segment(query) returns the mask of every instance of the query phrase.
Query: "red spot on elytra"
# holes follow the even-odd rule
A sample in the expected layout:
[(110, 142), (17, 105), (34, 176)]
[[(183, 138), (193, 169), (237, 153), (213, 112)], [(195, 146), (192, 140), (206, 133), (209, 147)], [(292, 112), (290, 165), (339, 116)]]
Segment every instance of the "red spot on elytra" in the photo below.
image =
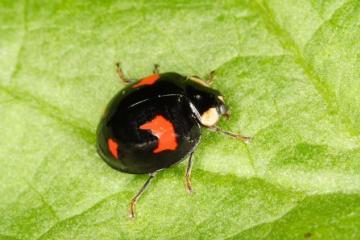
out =
[(158, 146), (153, 151), (153, 153), (158, 153), (165, 150), (174, 150), (176, 149), (178, 145), (176, 139), (176, 135), (175, 130), (173, 124), (162, 116), (160, 114), (150, 121), (140, 126), (140, 129), (145, 130), (150, 130), (152, 134), (158, 138)]
[(110, 137), (108, 140), (108, 148), (112, 155), (117, 159), (118, 159), (118, 143), (112, 139)]
[(158, 74), (154, 74), (152, 75), (151, 75), (141, 80), (136, 84), (131, 87), (134, 88), (135, 88), (146, 85), (151, 85), (155, 83), (160, 77), (160, 75)]

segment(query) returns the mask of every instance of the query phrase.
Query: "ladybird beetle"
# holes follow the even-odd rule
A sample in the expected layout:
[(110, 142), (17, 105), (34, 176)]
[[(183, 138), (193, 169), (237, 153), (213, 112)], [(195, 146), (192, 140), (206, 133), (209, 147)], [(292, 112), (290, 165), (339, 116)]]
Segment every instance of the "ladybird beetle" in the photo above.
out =
[(188, 162), (185, 174), (185, 185), (188, 192), (192, 192), (190, 177), (193, 153), (200, 140), (202, 127), (237, 138), (245, 142), (250, 141), (250, 138), (219, 129), (216, 125), (220, 117), (229, 115), (229, 111), (225, 105), (223, 95), (218, 91), (210, 88), (209, 84), (212, 80), (213, 73), (211, 73), (208, 81), (203, 80), (196, 76), (185, 76), (172, 72), (159, 74), (159, 66), (155, 64), (153, 74), (138, 81), (132, 81), (126, 78), (118, 63), (117, 66), (117, 73), (122, 81), (128, 84), (125, 88), (118, 92), (109, 103), (97, 128), (97, 149), (99, 154), (105, 162), (113, 168), (119, 171), (132, 174), (149, 174), (149, 178), (130, 202), (130, 217), (134, 217), (136, 203), (158, 171), (168, 168), (188, 158)]

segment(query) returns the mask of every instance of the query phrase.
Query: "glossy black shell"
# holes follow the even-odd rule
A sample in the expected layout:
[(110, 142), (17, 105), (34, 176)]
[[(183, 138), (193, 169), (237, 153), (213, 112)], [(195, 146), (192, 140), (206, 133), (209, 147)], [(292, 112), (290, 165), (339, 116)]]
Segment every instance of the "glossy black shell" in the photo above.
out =
[[(108, 165), (122, 172), (138, 174), (145, 173), (151, 173), (164, 168), (167, 168), (185, 159), (194, 149), (200, 140), (201, 132), (201, 127), (190, 105), (190, 101), (186, 95), (185, 90), (189, 85), (197, 84), (176, 73), (163, 73), (160, 77), (154, 84), (134, 87), (135, 83), (128, 86), (119, 92), (110, 102), (100, 122), (97, 132), (97, 148), (100, 155)], [(158, 146), (158, 138), (147, 130), (142, 130), (139, 127), (159, 115), (170, 121), (175, 129), (177, 146), (176, 150), (167, 150), (156, 153), (152, 152)], [(109, 150), (108, 141), (109, 138), (114, 139), (118, 144), (118, 158), (117, 160)]]

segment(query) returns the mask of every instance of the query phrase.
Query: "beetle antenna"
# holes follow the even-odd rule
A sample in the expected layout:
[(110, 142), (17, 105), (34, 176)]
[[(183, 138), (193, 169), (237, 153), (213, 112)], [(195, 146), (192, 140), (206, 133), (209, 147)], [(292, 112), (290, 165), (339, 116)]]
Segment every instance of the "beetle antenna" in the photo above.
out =
[(242, 135), (235, 133), (220, 129), (219, 127), (215, 126), (207, 128), (211, 131), (221, 133), (225, 135), (229, 136), (242, 141), (247, 144), (251, 142), (251, 137), (242, 136)]
[(156, 172), (149, 174), (149, 177), (145, 183), (135, 196), (133, 197), (131, 201), (129, 210), (130, 214), (130, 217), (133, 218), (135, 217), (135, 213), (136, 203), (137, 203), (139, 199), (143, 194), (154, 177), (155, 177), (156, 173)]

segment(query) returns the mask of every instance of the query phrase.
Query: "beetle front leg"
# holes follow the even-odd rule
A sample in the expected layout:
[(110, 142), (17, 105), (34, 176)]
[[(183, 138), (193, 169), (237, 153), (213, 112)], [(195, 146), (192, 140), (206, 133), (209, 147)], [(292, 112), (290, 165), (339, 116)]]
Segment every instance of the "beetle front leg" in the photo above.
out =
[(131, 219), (132, 218), (134, 218), (136, 214), (136, 204), (141, 196), (142, 196), (145, 191), (150, 183), (152, 181), (156, 174), (156, 172), (149, 174), (149, 177), (145, 183), (135, 196), (131, 199), (129, 210)]
[(215, 75), (215, 70), (214, 70), (210, 72), (206, 80), (207, 83), (210, 87), (214, 81)]
[(190, 155), (186, 169), (185, 176), (185, 181), (186, 189), (189, 194), (192, 194), (193, 192), (191, 181), (191, 173), (193, 161), (193, 151)]

